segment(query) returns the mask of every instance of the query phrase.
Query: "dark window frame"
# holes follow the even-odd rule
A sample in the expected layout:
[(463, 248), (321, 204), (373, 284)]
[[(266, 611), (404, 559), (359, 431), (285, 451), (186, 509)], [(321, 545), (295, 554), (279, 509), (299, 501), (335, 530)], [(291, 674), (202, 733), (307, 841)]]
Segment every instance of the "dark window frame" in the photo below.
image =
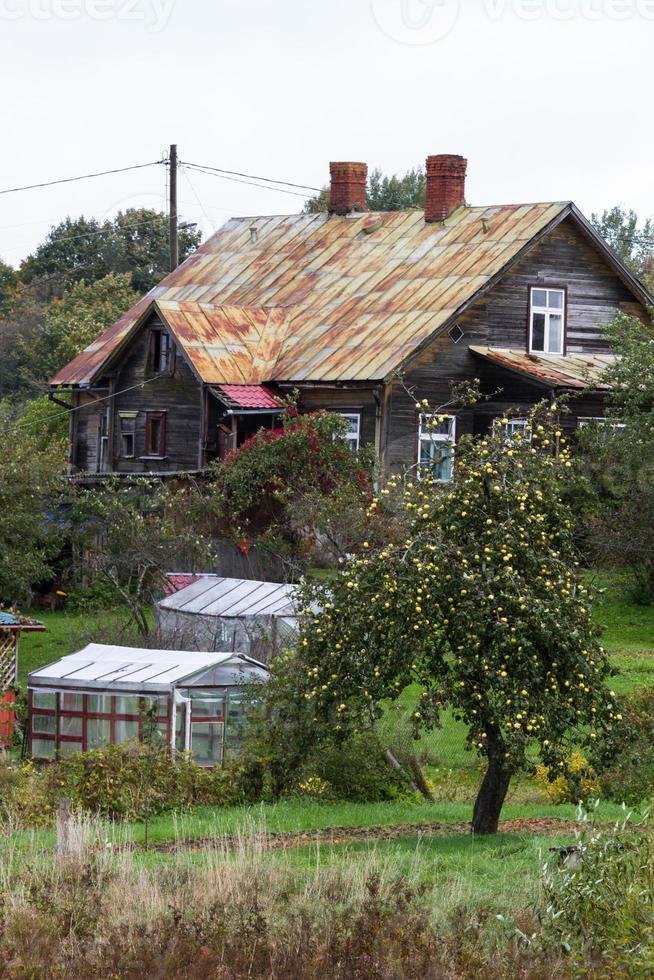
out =
[[(161, 459), (166, 457), (167, 411), (148, 411), (146, 414), (145, 437), (145, 449), (144, 456), (148, 457)], [(153, 436), (152, 421), (158, 421), (160, 425), (159, 430), (159, 438), (157, 447), (153, 447), (152, 440)]]
[[(172, 374), (174, 370), (175, 346), (169, 332), (162, 326), (151, 326), (149, 333), (147, 364), (148, 372), (152, 374)], [(166, 348), (164, 364), (162, 364), (162, 357), (164, 353), (164, 339)]]

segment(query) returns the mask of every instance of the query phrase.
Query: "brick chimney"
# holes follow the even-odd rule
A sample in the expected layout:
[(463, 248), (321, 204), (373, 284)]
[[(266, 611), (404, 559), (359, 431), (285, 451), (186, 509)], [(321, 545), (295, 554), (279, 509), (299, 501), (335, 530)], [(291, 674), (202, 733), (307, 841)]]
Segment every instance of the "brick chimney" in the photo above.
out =
[(427, 157), (426, 166), (425, 222), (437, 222), (442, 221), (450, 214), (460, 206), (465, 204), (465, 184), (467, 165), (467, 160), (461, 156), (455, 155), (435, 155)]
[(331, 184), (329, 209), (330, 213), (344, 215), (354, 211), (367, 211), (366, 194), (366, 186), (368, 169), (366, 163), (354, 162), (330, 162), (330, 168)]

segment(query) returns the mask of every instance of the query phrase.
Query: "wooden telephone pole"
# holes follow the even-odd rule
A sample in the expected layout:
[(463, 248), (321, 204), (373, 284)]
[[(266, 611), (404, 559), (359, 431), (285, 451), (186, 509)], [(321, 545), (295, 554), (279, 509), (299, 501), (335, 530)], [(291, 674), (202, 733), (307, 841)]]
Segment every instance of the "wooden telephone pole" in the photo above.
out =
[(169, 232), (170, 254), (170, 270), (173, 271), (177, 266), (179, 262), (178, 241), (178, 214), (177, 191), (178, 159), (177, 146), (175, 143), (170, 145), (169, 165), (170, 169), (169, 180)]

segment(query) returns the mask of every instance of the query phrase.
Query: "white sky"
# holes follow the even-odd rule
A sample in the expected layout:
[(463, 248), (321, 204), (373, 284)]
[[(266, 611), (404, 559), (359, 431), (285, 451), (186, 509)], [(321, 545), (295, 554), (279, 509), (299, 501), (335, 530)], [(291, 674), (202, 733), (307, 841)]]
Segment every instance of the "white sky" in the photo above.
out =
[[(621, 202), (645, 216), (654, 215), (652, 104), (652, 53), (654, 37), (654, 0), (0, 0), (0, 74), (4, 99), (0, 189), (158, 159), (169, 143), (177, 142), (183, 160), (320, 186), (327, 181), (330, 159), (360, 160), (398, 174), (423, 161), (428, 153), (461, 153), (469, 158), (467, 198), (473, 205), (573, 198), (586, 214)], [(103, 218), (129, 206), (165, 207), (163, 166), (64, 186), (0, 196), (0, 257), (15, 265), (41, 241), (52, 224), (82, 213)], [(206, 235), (233, 214), (290, 213), (301, 209), (302, 199), (198, 174), (189, 175), (202, 209), (184, 174), (180, 183), (181, 218), (200, 222)]]

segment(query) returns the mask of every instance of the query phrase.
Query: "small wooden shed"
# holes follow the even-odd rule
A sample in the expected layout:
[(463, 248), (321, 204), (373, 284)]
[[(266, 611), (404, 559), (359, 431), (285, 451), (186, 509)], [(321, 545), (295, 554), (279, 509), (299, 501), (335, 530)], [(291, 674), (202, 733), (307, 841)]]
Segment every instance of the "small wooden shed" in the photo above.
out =
[(190, 752), (201, 766), (216, 766), (240, 752), (245, 698), (244, 686), (250, 681), (269, 678), (264, 665), (241, 653), (225, 652), (196, 652), (144, 649), (97, 644), (90, 644), (78, 652), (30, 673), (28, 680), (29, 712), (29, 753), (34, 759), (49, 761), (96, 748), (136, 740), (143, 741), (148, 712), (155, 706), (156, 728), (155, 739), (175, 752)]

